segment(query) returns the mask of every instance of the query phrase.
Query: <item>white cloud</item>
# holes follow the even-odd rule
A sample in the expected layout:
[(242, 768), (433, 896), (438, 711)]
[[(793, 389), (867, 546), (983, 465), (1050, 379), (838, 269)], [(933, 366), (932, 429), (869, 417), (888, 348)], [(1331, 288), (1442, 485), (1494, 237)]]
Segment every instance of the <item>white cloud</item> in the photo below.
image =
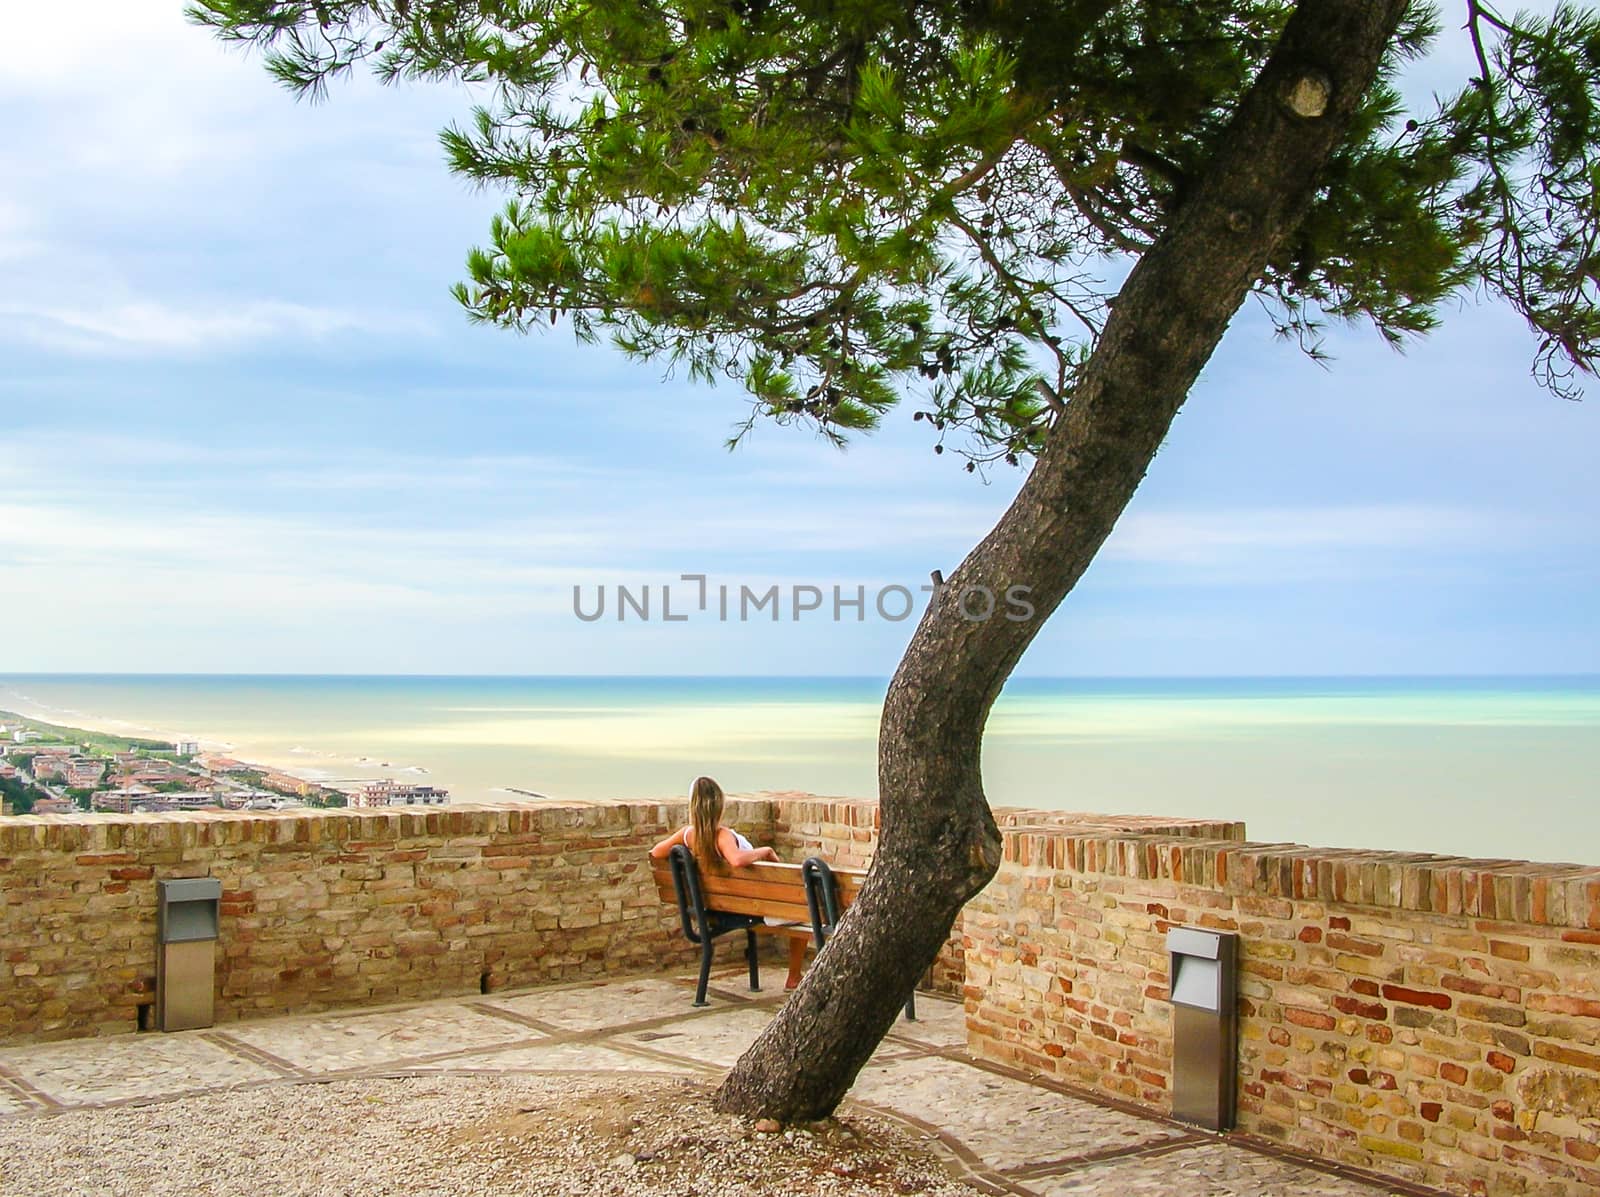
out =
[(202, 67), (204, 38), (185, 28), (181, 5), (167, 0), (77, 0), (71, 11), (70, 27), (64, 11), (49, 5), (12, 4), (0, 9), (0, 38), (9, 48), (3, 86), (7, 92), (56, 92), (66, 94), (110, 90), (128, 79), (143, 79), (155, 84), (170, 80), (175, 69)]
[(1123, 518), (1105, 547), (1106, 558), (1143, 564), (1186, 567), (1270, 562), (1300, 554), (1367, 550), (1444, 549), (1494, 545), (1511, 533), (1528, 531), (1524, 524), (1502, 513), (1451, 507), (1400, 504), (1250, 509), (1189, 512), (1134, 513)]
[(20, 204), (8, 198), (0, 197), (0, 263), (16, 261), (40, 254), (44, 245), (38, 238), (28, 211)]
[(223, 301), (204, 307), (181, 307), (151, 300), (134, 300), (126, 302), (72, 307), (52, 305), (0, 304), (0, 331), (61, 350), (94, 353), (154, 352), (202, 352), (226, 350), (279, 339), (316, 340), (349, 333), (376, 335), (429, 335), (428, 325), (414, 317), (385, 316), (276, 301)]
[[(92, 0), (66, 31), (61, 14), (45, 5), (0, 5), (0, 44), (8, 47), (7, 67), (0, 74), (0, 100), (11, 119), (0, 157), (7, 195), (0, 202), (0, 263), (7, 265), (7, 293), (0, 308), (0, 337), (73, 354), (185, 355), (285, 338), (321, 340), (345, 336), (415, 336), (431, 331), (418, 315), (385, 313), (383, 297), (333, 289), (350, 247), (285, 244), (240, 256), (240, 230), (262, 228), (261, 244), (324, 227), (323, 190), (334, 175), (346, 202), (374, 210), (373, 223), (402, 220), (383, 201), (426, 203), (416, 187), (416, 167), (425, 161), (432, 184), (447, 185), (434, 135), (444, 112), (464, 108), (460, 95), (443, 88), (380, 89), (372, 80), (351, 80), (337, 118), (293, 101), (264, 71), (259, 58), (218, 42), (211, 32), (185, 22), (179, 0)], [(430, 299), (442, 303), (445, 276)]]
[[(768, 458), (736, 454), (723, 459), (725, 470), (686, 481), (676, 465), (645, 460), (611, 465), (588, 458), (529, 452), (383, 453), (348, 445), (262, 446), (230, 440), (216, 445), (158, 435), (55, 429), (14, 433), (0, 475), (10, 494), (65, 512), (115, 511), (119, 520), (194, 525), (196, 494), (206, 494), (207, 518), (240, 520), (241, 535), (249, 535), (265, 509), (296, 523), (273, 534), (314, 539), (343, 527), (368, 542), (394, 534), (417, 546), (437, 537), (457, 551), (486, 554), (558, 553), (574, 563), (663, 573), (714, 568), (738, 554), (789, 555), (804, 573), (818, 560), (899, 550), (928, 554), (927, 568), (952, 568), (951, 551), (963, 551), (993, 523), (1009, 493), (956, 482), (947, 494), (930, 496), (893, 471), (886, 481), (875, 468), (850, 472), (831, 469), (836, 454), (824, 449), (815, 487), (774, 485)], [(95, 540), (95, 521), (86, 519), (82, 537)]]
[(0, 96), (12, 108), (25, 105), (31, 118), (3, 150), (15, 177), (45, 179), (66, 169), (126, 183), (134, 178), (169, 177), (229, 150), (228, 124), (250, 108), (271, 84), (240, 88), (240, 74), (248, 68), (260, 74), (259, 64), (246, 65), (201, 29), (188, 25), (177, 0), (91, 0), (73, 8), (70, 24), (61, 10), (49, 5), (10, 4), (0, 8), (0, 43), (8, 47), (6, 70), (0, 77)]

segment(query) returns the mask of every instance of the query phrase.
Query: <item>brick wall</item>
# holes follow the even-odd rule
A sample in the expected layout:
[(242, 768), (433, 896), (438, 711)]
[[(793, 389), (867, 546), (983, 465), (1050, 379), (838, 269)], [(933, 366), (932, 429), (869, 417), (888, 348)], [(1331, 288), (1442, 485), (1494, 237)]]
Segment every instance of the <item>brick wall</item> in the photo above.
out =
[(823, 856), (831, 864), (854, 868), (867, 868), (870, 864), (878, 835), (879, 809), (876, 802), (858, 799), (823, 797), (795, 792), (775, 792), (767, 796), (772, 802), (772, 841), (782, 859), (797, 862), (812, 854)]
[[(0, 1043), (135, 1031), (154, 998), (157, 879), (211, 875), (223, 882), (216, 1007), (218, 1021), (448, 995), (608, 974), (687, 967), (697, 958), (653, 889), (643, 850), (686, 820), (684, 802), (533, 806), (523, 803), (456, 805), (426, 810), (256, 812), (9, 817), (0, 821)], [(836, 864), (866, 866), (876, 839), (876, 803), (781, 794), (729, 801), (728, 820), (760, 843), (774, 843), (789, 861), (818, 850)], [(963, 951), (958, 939), (941, 961), (941, 985), (959, 991)]]
[[(603, 975), (686, 967), (697, 958), (654, 889), (643, 850), (686, 819), (684, 803), (579, 806), (457, 805), (423, 811), (326, 811), (14, 817), (0, 821), (0, 1043), (135, 1031), (154, 997), (157, 878), (212, 876), (223, 882), (216, 1010), (218, 1021), (464, 993)], [(728, 820), (761, 843), (771, 838), (771, 804), (757, 800), (729, 802)]]
[[(1172, 1042), (1164, 934), (1179, 923), (1241, 933), (1240, 1128), (1299, 1150), (1461, 1193), (1578, 1195), (1600, 1192), (1600, 869), (1249, 844), (1235, 823), (1000, 810), (1005, 860), (993, 884), (969, 905), (934, 973), (935, 984), (965, 992), (973, 1051), (1162, 1110), (1170, 1108)], [(218, 1021), (687, 966), (694, 958), (652, 885), (642, 850), (685, 820), (682, 802), (551, 807), (507, 804), (406, 811), (27, 817), (0, 820), (0, 1043), (133, 1031), (154, 995), (156, 878), (215, 875), (224, 885), (217, 1002)], [(730, 802), (729, 821), (792, 861), (816, 850), (839, 864), (866, 865), (876, 841), (877, 807), (869, 802), (779, 794)]]
[(1172, 1046), (1165, 931), (1177, 923), (1237, 931), (1241, 936), (1239, 1128), (1304, 1152), (1463, 1194), (1595, 1194), (1600, 1184), (1600, 869), (1146, 836), (1115, 836), (1018, 825), (1006, 832), (1005, 861), (994, 883), (963, 912), (969, 1045), (983, 1055), (1165, 1111), (1170, 1108)]
[[(794, 792), (773, 792), (773, 841), (783, 859), (797, 861), (816, 853), (833, 863), (862, 868), (869, 866), (880, 826), (878, 803), (860, 799), (828, 798)], [(1068, 827), (1083, 831), (1156, 833), (1177, 836), (1243, 840), (1246, 831), (1243, 822), (1179, 819), (1151, 816), (1124, 816), (1000, 807), (993, 813), (1001, 829), (1023, 826)], [(964, 993), (967, 942), (960, 919), (924, 983), (930, 990), (954, 996)]]

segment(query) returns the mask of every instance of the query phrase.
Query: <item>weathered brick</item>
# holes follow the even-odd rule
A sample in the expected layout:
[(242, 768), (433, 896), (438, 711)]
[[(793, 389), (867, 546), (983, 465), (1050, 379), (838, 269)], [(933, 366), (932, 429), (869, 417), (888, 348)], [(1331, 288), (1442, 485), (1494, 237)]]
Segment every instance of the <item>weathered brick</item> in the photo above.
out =
[(1289, 1022), (1309, 1028), (1323, 1030), (1333, 1030), (1337, 1024), (1334, 1018), (1325, 1012), (1294, 1007), (1287, 1007), (1284, 1012), (1284, 1018)]
[(1384, 945), (1379, 942), (1358, 938), (1344, 933), (1330, 932), (1326, 938), (1327, 946), (1334, 950), (1367, 957), (1381, 957), (1384, 953)]
[(1525, 1056), (1529, 1055), (1531, 1050), (1530, 1041), (1526, 1035), (1503, 1028), (1496, 1028), (1492, 1029), (1492, 1038), (1499, 1046), (1516, 1055)]
[(1600, 1019), (1600, 1000), (1586, 998), (1563, 994), (1551, 994), (1540, 992), (1533, 992), (1528, 995), (1527, 1007), (1533, 1010), (1565, 1014), (1588, 1018)]
[(1342, 995), (1337, 995), (1332, 999), (1335, 1008), (1341, 1012), (1365, 1019), (1384, 1020), (1388, 1017), (1388, 1008), (1380, 1003), (1368, 1002)]
[(1464, 1018), (1516, 1027), (1524, 1025), (1526, 1018), (1525, 1012), (1519, 1007), (1486, 1003), (1473, 1000), (1463, 999), (1457, 1008), (1457, 1013)]
[(1516, 1002), (1521, 1000), (1521, 990), (1517, 987), (1486, 978), (1447, 974), (1441, 977), (1439, 983), (1442, 988), (1489, 998)]
[(1362, 1135), (1359, 1139), (1360, 1145), (1367, 1150), (1381, 1156), (1388, 1156), (1419, 1162), (1423, 1157), (1423, 1149), (1418, 1143), (1398, 1142), (1377, 1138), (1376, 1136)]
[(1533, 1055), (1538, 1058), (1552, 1061), (1572, 1067), (1594, 1071), (1600, 1071), (1600, 1054), (1589, 1053), (1570, 1048), (1564, 1045), (1547, 1042), (1538, 1042), (1533, 1045)]
[(1448, 994), (1421, 990), (1399, 985), (1386, 984), (1381, 987), (1382, 996), (1387, 1000), (1442, 1010), (1451, 1009), (1452, 999)]

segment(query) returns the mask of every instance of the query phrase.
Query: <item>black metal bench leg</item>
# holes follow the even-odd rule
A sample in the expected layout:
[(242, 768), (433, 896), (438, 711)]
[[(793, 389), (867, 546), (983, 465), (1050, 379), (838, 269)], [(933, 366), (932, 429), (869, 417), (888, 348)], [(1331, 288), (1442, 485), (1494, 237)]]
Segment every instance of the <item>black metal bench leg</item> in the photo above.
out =
[(746, 956), (748, 964), (749, 978), (749, 988), (753, 991), (759, 991), (759, 969), (756, 933), (751, 929), (746, 928), (747, 941)]
[(917, 1021), (915, 1005), (915, 991), (913, 990), (906, 1003), (904, 1009), (905, 1018), (909, 1021)]
[(713, 959), (714, 945), (709, 935), (702, 942), (702, 956), (696, 996), (693, 1006), (703, 1007), (708, 1005), (707, 996), (709, 977)]

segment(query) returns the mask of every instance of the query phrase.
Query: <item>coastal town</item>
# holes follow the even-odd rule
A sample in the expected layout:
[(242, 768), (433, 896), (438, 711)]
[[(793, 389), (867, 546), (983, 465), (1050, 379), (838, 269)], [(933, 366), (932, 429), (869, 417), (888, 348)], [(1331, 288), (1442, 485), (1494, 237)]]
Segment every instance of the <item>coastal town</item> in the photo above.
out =
[(0, 815), (70, 815), (86, 812), (138, 814), (204, 810), (279, 810), (298, 807), (378, 807), (439, 805), (448, 801), (448, 791), (432, 785), (402, 783), (386, 777), (339, 783), (322, 783), (201, 749), (196, 741), (129, 738), (40, 722), (0, 711)]

